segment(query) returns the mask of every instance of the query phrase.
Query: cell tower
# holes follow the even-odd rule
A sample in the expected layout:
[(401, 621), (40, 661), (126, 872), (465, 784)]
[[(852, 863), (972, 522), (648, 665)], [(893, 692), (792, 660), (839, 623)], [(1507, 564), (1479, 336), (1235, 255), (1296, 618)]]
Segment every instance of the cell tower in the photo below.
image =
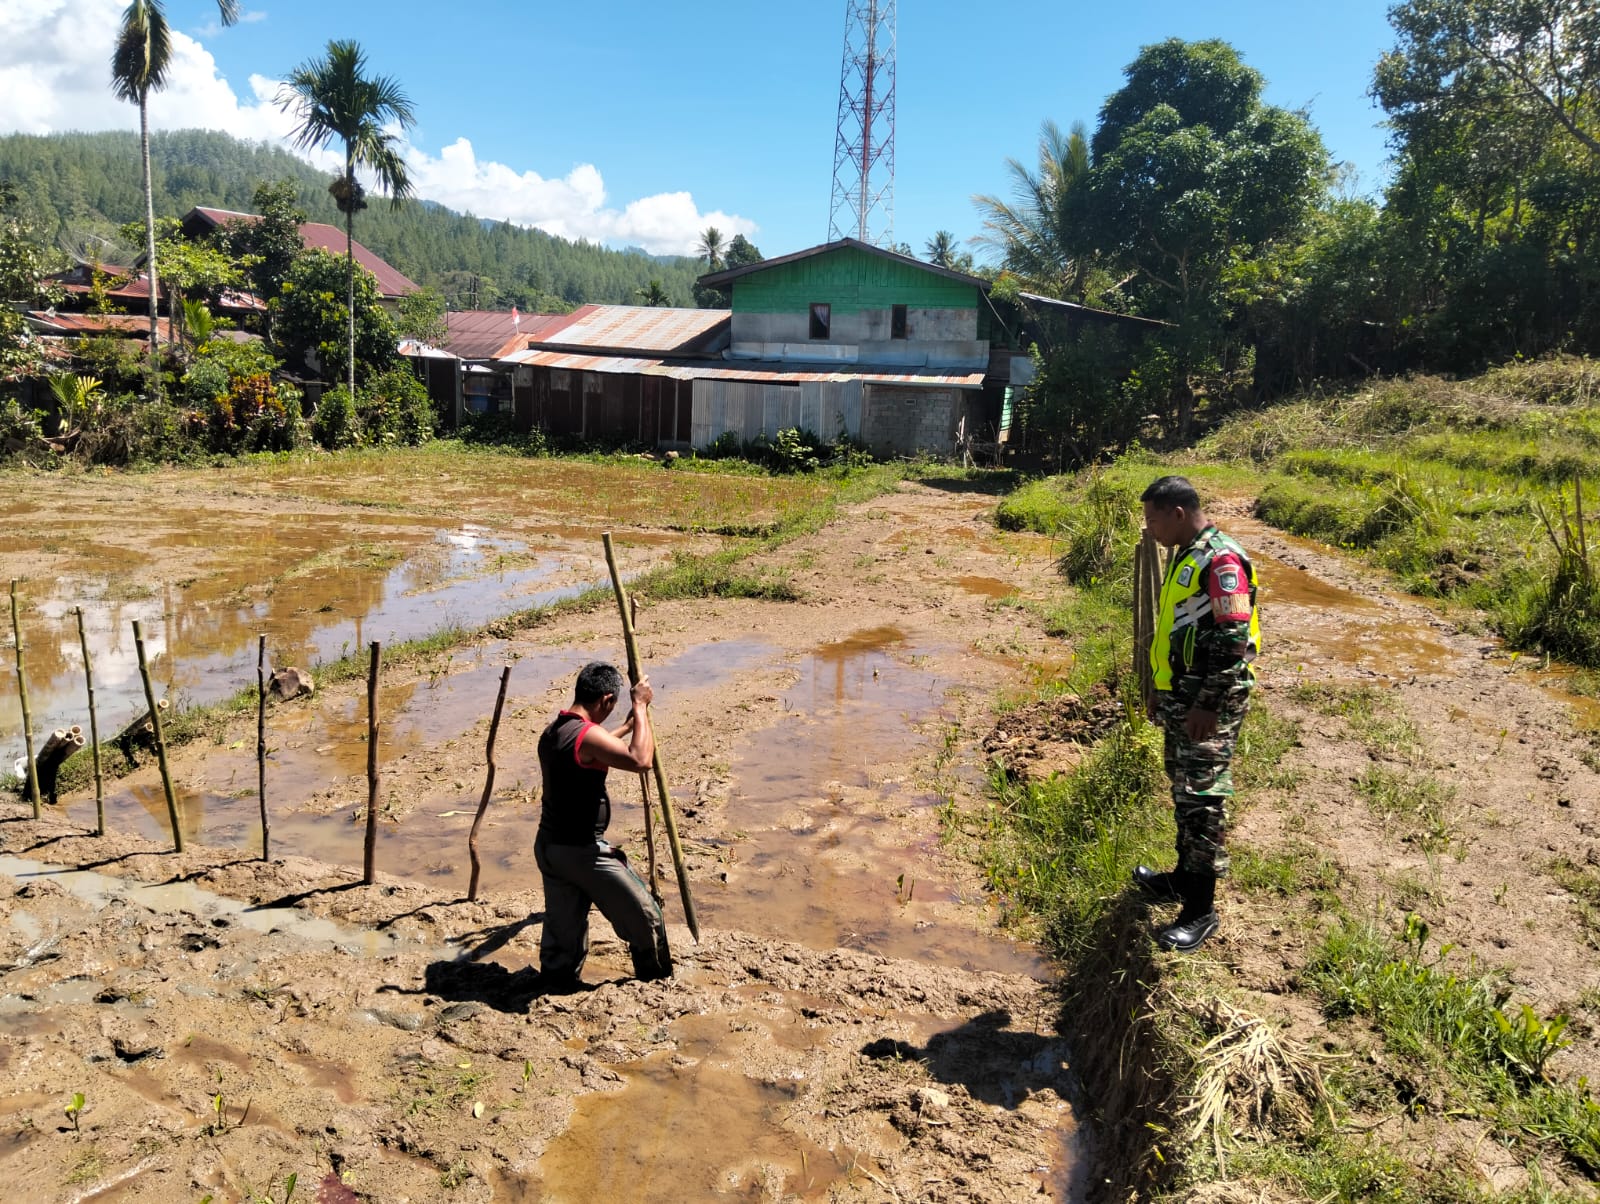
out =
[(830, 242), (846, 236), (887, 247), (893, 244), (896, 45), (896, 0), (846, 0), (846, 25), (838, 109), (829, 233)]

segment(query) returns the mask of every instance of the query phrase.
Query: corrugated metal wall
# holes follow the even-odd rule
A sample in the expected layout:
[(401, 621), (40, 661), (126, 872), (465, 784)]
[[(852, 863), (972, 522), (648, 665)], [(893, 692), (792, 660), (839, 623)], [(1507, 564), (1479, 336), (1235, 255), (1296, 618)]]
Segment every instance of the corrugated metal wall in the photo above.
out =
[(693, 416), (690, 441), (696, 448), (707, 446), (725, 432), (733, 431), (742, 441), (751, 441), (764, 434), (769, 440), (788, 427), (808, 430), (822, 438), (831, 439), (842, 431), (857, 439), (861, 432), (862, 382), (805, 382), (795, 385), (768, 385), (755, 382), (694, 380), (693, 385)]

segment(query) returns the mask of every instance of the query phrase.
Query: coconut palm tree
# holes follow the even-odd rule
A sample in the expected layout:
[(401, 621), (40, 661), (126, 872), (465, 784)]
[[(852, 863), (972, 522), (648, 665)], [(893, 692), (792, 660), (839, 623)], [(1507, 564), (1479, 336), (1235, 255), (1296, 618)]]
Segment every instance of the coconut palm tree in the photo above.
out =
[(1083, 122), (1075, 122), (1066, 136), (1052, 120), (1041, 126), (1038, 169), (1035, 173), (1014, 158), (1005, 164), (1013, 182), (1014, 200), (1009, 202), (988, 194), (972, 198), (984, 219), (984, 232), (976, 241), (1000, 251), (1003, 267), (1017, 275), (1026, 288), (1054, 297), (1082, 296), (1092, 255), (1082, 236), (1078, 207), (1090, 168), (1089, 146)]
[(411, 101), (392, 76), (368, 76), (365, 52), (354, 41), (330, 40), (322, 57), (308, 60), (292, 70), (276, 101), (283, 110), (296, 112), (300, 120), (292, 135), (294, 145), (304, 150), (325, 148), (335, 142), (342, 142), (346, 160), (343, 172), (328, 188), (345, 216), (347, 241), (348, 387), (353, 398), (355, 391), (355, 330), (353, 235), (353, 213), (365, 207), (364, 189), (356, 177), (357, 167), (369, 171), (395, 206), (412, 193), (411, 185), (392, 125), (404, 132), (416, 119)]
[(936, 266), (948, 269), (954, 269), (957, 254), (954, 235), (946, 230), (939, 230), (925, 245), (927, 261)]
[[(149, 93), (163, 89), (171, 59), (171, 39), (161, 0), (131, 0), (124, 12), (111, 59), (112, 87), (118, 97), (138, 105), (145, 208), (147, 269), (150, 289), (149, 320), (150, 387), (153, 395), (159, 391), (159, 357), (157, 341), (159, 290), (155, 240), (148, 112)], [(240, 17), (240, 0), (216, 0), (223, 25), (233, 25)]]
[(716, 227), (710, 226), (702, 233), (696, 252), (706, 260), (709, 272), (717, 272), (722, 266), (725, 246), (722, 233)]
[(642, 305), (649, 307), (668, 307), (671, 303), (670, 298), (664, 289), (660, 280), (652, 279), (647, 286), (637, 288), (634, 293)]

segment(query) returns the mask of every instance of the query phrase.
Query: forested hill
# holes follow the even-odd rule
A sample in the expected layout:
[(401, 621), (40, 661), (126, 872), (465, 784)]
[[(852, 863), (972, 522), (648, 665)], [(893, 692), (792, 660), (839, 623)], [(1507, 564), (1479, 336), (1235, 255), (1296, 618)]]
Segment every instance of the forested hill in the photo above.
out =
[[(532, 312), (549, 308), (548, 296), (572, 305), (586, 302), (635, 303), (637, 290), (658, 279), (674, 305), (691, 305), (692, 280), (706, 268), (691, 258), (656, 258), (558, 238), (537, 230), (486, 221), (427, 203), (408, 202), (397, 209), (375, 195), (369, 208), (356, 216), (356, 238), (419, 283), (439, 288), (452, 308), (521, 307)], [(13, 182), (45, 229), (97, 230), (142, 218), (143, 210), (137, 134), (120, 132), (0, 136), (0, 179)], [(310, 219), (342, 226), (343, 219), (327, 190), (328, 176), (277, 147), (241, 141), (219, 132), (192, 130), (153, 134), (151, 143), (156, 215), (178, 217), (196, 204), (249, 211), (256, 186), (263, 181), (294, 180), (300, 204)]]

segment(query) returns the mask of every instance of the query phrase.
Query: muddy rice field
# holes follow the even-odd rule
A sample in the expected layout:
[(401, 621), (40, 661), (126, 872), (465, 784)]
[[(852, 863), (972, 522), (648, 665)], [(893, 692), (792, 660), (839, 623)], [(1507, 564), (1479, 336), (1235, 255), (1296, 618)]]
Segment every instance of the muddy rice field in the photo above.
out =
[[(800, 601), (639, 599), (638, 633), (702, 933), (692, 941), (665, 856), (659, 874), (679, 972), (667, 983), (634, 982), (626, 950), (597, 916), (584, 993), (538, 994), (537, 736), (586, 660), (624, 658), (615, 609), (569, 613), (505, 639), (474, 639), (384, 672), (377, 884), (359, 884), (367, 791), (366, 684), (350, 681), (268, 710), (272, 860), (260, 855), (254, 715), (172, 756), (187, 852), (170, 854), (164, 795), (153, 763), (106, 786), (107, 837), (95, 838), (93, 791), (68, 794), (40, 823), (8, 793), (0, 803), (0, 1170), (13, 1200), (58, 1201), (342, 1201), (1078, 1200), (1088, 1166), (1050, 964), (1006, 933), (976, 869), (942, 841), (941, 811), (985, 806), (984, 751), (1002, 704), (1065, 672), (1072, 656), (1022, 603), (1060, 591), (1050, 540), (996, 531), (993, 497), (958, 480), (926, 479), (841, 510), (832, 523), (753, 562), (786, 573)], [(611, 530), (629, 574), (817, 500), (818, 483), (492, 457), (388, 456), (136, 475), (8, 476), (0, 496), (0, 578), (18, 578), (36, 731), (86, 722), (74, 607), (84, 608), (103, 733), (143, 710), (129, 621), (142, 620), (162, 691), (178, 705), (212, 703), (254, 683), (258, 633), (274, 665), (311, 666), (365, 645), (469, 627), (603, 581), (600, 531)], [(1339, 810), (1352, 734), (1307, 714), (1301, 818), (1266, 808), (1243, 817), (1241, 834), (1263, 844), (1317, 840), (1360, 881), (1409, 878), (1494, 936), (1521, 989), (1543, 1004), (1597, 985), (1580, 920), (1513, 848), (1507, 810), (1536, 810), (1541, 842), (1593, 850), (1598, 792), (1568, 701), (1493, 653), (1493, 646), (1323, 550), (1254, 525), (1236, 501), (1232, 526), (1261, 560), (1269, 692), (1307, 680), (1380, 682), (1416, 714), (1444, 716), (1419, 728), (1460, 777), (1461, 823), (1477, 825), (1462, 861), (1442, 869)], [(1258, 901), (1226, 895), (1217, 957), (1262, 998), (1280, 996), (1309, 938)], [(501, 668), (511, 670), (478, 902), (467, 902), (467, 832), (484, 782), (484, 742)], [(637, 791), (613, 774), (613, 838), (645, 864), (644, 820)], [(0, 682), (0, 750), (7, 768), (22, 753), (15, 677)], [(1071, 763), (1074, 749), (1012, 732), (1013, 751), (1037, 773)], [(1497, 762), (1475, 759), (1491, 730), (1501, 731)], [(1546, 917), (1537, 928), (1505, 921), (1515, 906)], [(1472, 785), (1492, 769), (1499, 795)]]

